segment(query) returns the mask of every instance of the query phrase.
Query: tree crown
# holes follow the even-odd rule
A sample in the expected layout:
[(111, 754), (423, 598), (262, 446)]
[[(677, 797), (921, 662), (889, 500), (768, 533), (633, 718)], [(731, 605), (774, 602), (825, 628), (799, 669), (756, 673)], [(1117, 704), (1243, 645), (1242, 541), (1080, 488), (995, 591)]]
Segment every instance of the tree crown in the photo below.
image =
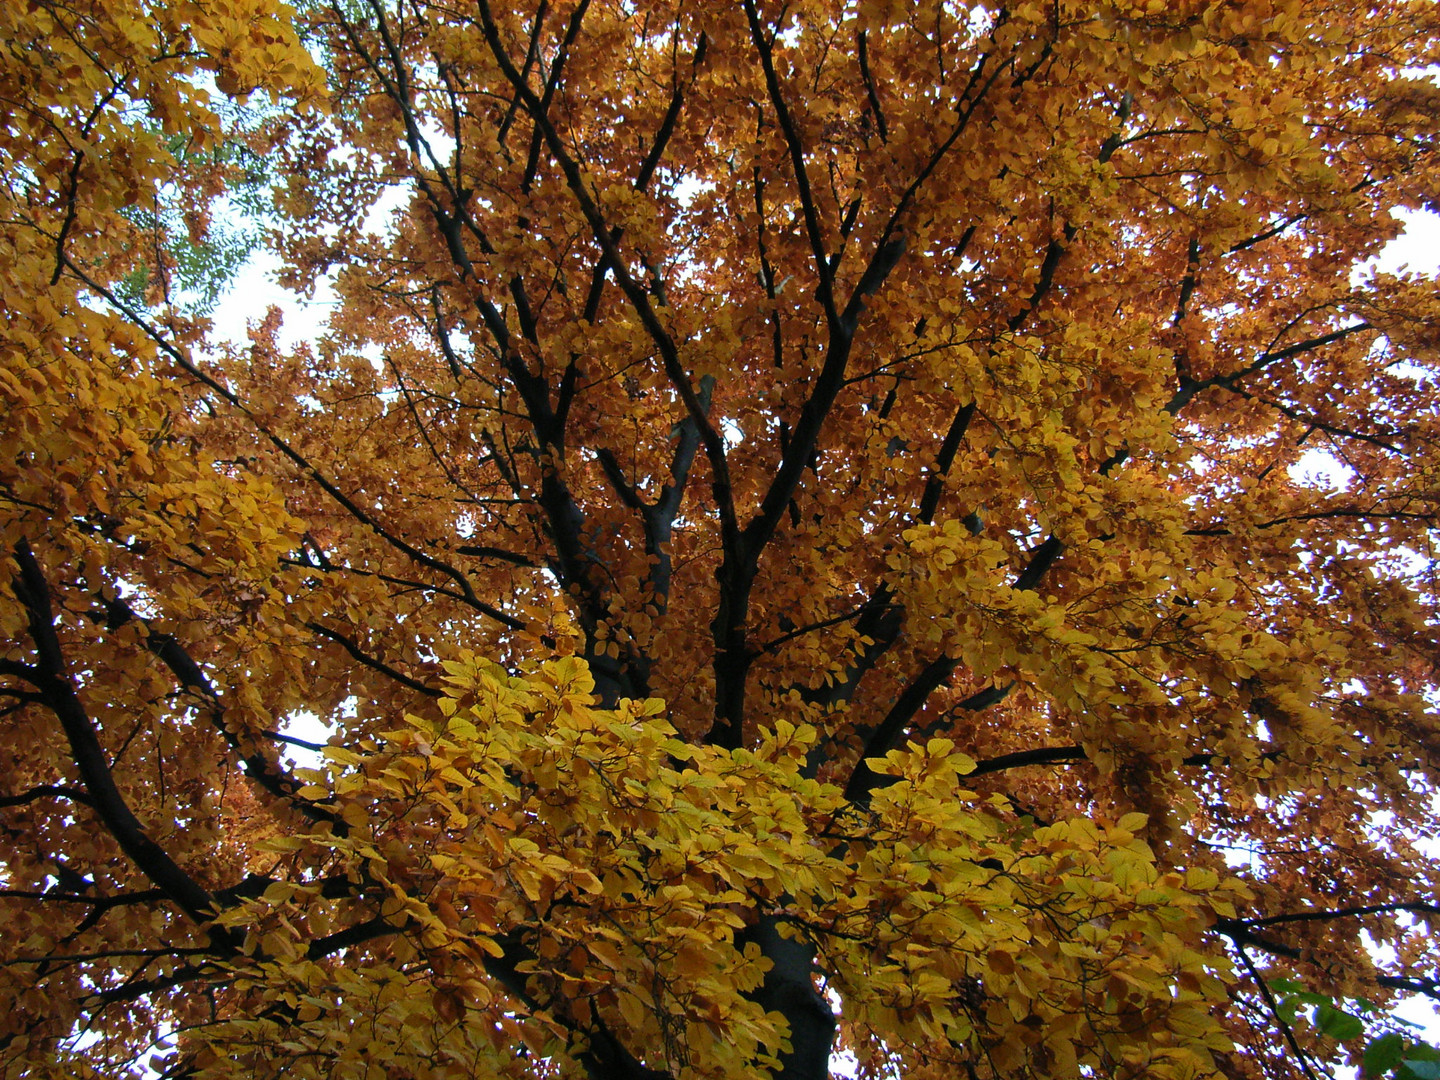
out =
[[(1432, 3), (1235, 2), (994, 4), (572, 0), (508, 6), (341, 0), (332, 4), (31, 2), (0, 10), (3, 162), (0, 521), (9, 584), (0, 594), (0, 726), (4, 739), (0, 1060), (9, 1075), (674, 1077), (824, 1077), (839, 1051), (865, 1076), (1291, 1077), (1346, 1058), (1417, 1080), (1435, 1065), (1381, 1010), (1365, 1029), (1352, 1003), (1436, 990), (1434, 861), (1414, 840), (1434, 830), (1438, 301), (1433, 277), (1363, 269), (1436, 187), (1437, 10)], [(202, 310), (236, 251), (236, 201), (261, 214), (290, 288), (333, 287), (334, 309), (308, 342), (286, 346), (278, 313), (256, 311), (246, 343), (216, 341)], [(1346, 472), (1338, 486), (1306, 474), (1317, 460)]]

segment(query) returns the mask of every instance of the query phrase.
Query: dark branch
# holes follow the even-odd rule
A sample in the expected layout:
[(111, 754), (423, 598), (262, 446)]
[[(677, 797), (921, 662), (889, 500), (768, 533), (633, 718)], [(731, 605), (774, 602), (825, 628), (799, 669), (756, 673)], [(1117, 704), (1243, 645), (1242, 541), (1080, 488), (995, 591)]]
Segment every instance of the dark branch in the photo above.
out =
[(1174, 415), (1199, 393), (1212, 387), (1222, 387), (1233, 391), (1238, 389), (1236, 384), (1241, 380), (1257, 373), (1277, 362), (1311, 351), (1353, 335), (1373, 328), (1369, 322), (1361, 322), (1275, 350), (1267, 350), (1249, 364), (1233, 372), (1217, 375), (1201, 380), (1182, 379), (1180, 387), (1165, 406), (1165, 411)]
[(54, 798), (63, 798), (89, 806), (94, 806), (90, 796), (82, 790), (66, 785), (39, 785), (22, 793), (11, 796), (0, 796), (0, 808), (26, 805), (43, 799)]
[(340, 632), (315, 622), (307, 622), (306, 626), (315, 633), (338, 644), (353, 658), (365, 666), (386, 676), (416, 692), (432, 698), (438, 698), (444, 695), (441, 690), (427, 685), (401, 672), (365, 651), (353, 640)]
[(1016, 752), (979, 762), (968, 775), (973, 777), (1020, 767), (1081, 761), (1086, 760), (1087, 756), (1083, 748), (1078, 746), (1041, 748)]
[(1031, 552), (1028, 564), (1013, 584), (1013, 588), (1019, 591), (1031, 591), (1037, 588), (1042, 578), (1063, 551), (1064, 543), (1052, 535)]
[(862, 802), (867, 798), (871, 790), (887, 778), (875, 773), (868, 764), (867, 759), (881, 756), (895, 747), (932, 692), (949, 678), (958, 664), (957, 660), (942, 656), (929, 662), (900, 694), (892, 707), (867, 740), (859, 761), (853, 770), (844, 792), (845, 797), (852, 802)]
[(1317, 1080), (1308, 1057), (1297, 1041), (1294, 1031), (1281, 1012), (1279, 1004), (1269, 986), (1257, 970), (1247, 953), (1243, 944), (1236, 940), (1236, 952), (1255, 986), (1260, 992), (1267, 1006), (1279, 1025), (1291, 1049), (1306, 1076), (1311, 1080)]
[(491, 546), (475, 545), (460, 545), (455, 548), (455, 553), (478, 558), (490, 558), (528, 568), (539, 568), (539, 564), (526, 555)]
[[(150, 837), (123, 797), (110, 772), (105, 752), (73, 685), (55, 627), (48, 583), (27, 542), (22, 539), (15, 545), (13, 558), (20, 572), (12, 580), (13, 592), (24, 608), (37, 660), (36, 686), (61, 725), (96, 814), (124, 852), (143, 873), (195, 922), (205, 924), (214, 916), (215, 903), (209, 893), (174, 862)], [(212, 942), (230, 951), (233, 947), (228, 930), (211, 928)]]
[(862, 29), (857, 36), (857, 47), (859, 67), (866, 90), (868, 103), (875, 120), (882, 142), (888, 142), (888, 128), (885, 115), (879, 100), (875, 85), (870, 71), (868, 59), (867, 31)]
[(1440, 904), (1420, 901), (1408, 901), (1286, 914), (1245, 919), (1226, 920), (1227, 924), (1250, 928), (1300, 922), (1331, 921), (1368, 915), (1403, 912), (1430, 915), (1440, 915)]
[(145, 632), (144, 642), (148, 651), (163, 663), (182, 687), (201, 701), (213, 727), (245, 766), (246, 775), (272, 796), (284, 800), (314, 821), (326, 821), (340, 836), (348, 832), (348, 825), (338, 816), (295, 794), (302, 785), (258, 750), (246, 751), (240, 736), (225, 719), (226, 709), (218, 691), (205, 672), (173, 635), (157, 632), (122, 599), (101, 596), (106, 612), (106, 629), (113, 631), (132, 622), (140, 623)]
[(55, 903), (81, 904), (104, 910), (115, 907), (166, 899), (166, 895), (160, 888), (108, 895), (90, 895), (52, 891), (40, 891), (9, 889), (0, 889), (0, 898), (24, 899)]
[(976, 406), (973, 401), (960, 407), (951, 422), (943, 441), (934, 467), (928, 472), (919, 510), (920, 520), (928, 524), (933, 522), (945, 480), (960, 445), (975, 414)]

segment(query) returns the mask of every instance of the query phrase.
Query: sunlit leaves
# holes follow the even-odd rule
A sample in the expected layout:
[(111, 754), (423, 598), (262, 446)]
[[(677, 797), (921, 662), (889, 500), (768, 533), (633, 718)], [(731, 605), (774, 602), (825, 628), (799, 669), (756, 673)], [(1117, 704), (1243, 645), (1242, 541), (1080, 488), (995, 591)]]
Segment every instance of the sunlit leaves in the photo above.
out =
[[(1434, 1080), (1430, 1050), (1349, 1003), (1434, 987), (1434, 861), (1414, 840), (1435, 831), (1437, 300), (1432, 276), (1364, 268), (1435, 188), (1434, 4), (1238, 3), (570, 3), (101, 3), (4, 7), (0, 332), (0, 732), (9, 753), (0, 796), (0, 1069), (4, 1074), (389, 1077), (824, 1077), (833, 1047), (868, 1077), (1291, 1077), (1349, 1054), (1373, 1076)], [(289, 326), (236, 292), (249, 339), (211, 341), (199, 304), (258, 233), (227, 249), (235, 205), (265, 220), (283, 284), (328, 297), (313, 323)]]

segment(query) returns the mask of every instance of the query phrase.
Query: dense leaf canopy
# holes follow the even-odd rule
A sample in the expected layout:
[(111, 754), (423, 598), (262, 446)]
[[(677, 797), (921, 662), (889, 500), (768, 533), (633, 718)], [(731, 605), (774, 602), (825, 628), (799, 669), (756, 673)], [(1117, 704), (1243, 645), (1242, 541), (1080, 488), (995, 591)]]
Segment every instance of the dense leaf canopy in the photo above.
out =
[[(1434, 920), (1440, 743), (1436, 706), (1440, 304), (1432, 276), (1378, 274), (1369, 262), (1436, 190), (1440, 8), (1428, 0), (1064, 0), (968, 4), (883, 0), (336, 0), (292, 10), (270, 0), (13, 0), (0, 6), (0, 304), (0, 747), (0, 1076), (739, 1078), (743, 1077), (1066, 1078), (1311, 1077), (1364, 1051), (1355, 999), (1371, 1001), (1369, 1071), (1430, 1075), (1383, 1011), (1402, 993), (1440, 994)], [(253, 309), (247, 342), (219, 341), (202, 313), (260, 228), (289, 288), (334, 290), (324, 321), (296, 343), (276, 312)]]

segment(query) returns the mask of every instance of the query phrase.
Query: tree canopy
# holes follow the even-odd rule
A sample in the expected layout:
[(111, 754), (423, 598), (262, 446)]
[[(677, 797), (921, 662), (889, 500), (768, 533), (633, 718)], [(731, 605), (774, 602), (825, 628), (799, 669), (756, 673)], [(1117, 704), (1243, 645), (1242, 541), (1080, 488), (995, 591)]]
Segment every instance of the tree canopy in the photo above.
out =
[[(1398, 994), (1440, 995), (1436, 835), (1440, 298), (1433, 275), (1377, 273), (1370, 260), (1436, 192), (1440, 8), (1428, 0), (1065, 0), (960, 4), (927, 0), (333, 0), (19, 0), (0, 6), (0, 302), (0, 559), (0, 1073), (7, 1077), (816, 1078), (1313, 1078), (1344, 1061), (1421, 1080), (1440, 1074), (1386, 1015)], [(334, 289), (324, 322), (294, 344), (276, 311), (252, 310), (247, 342), (220, 341), (204, 315), (225, 274), (261, 232), (290, 289)]]

